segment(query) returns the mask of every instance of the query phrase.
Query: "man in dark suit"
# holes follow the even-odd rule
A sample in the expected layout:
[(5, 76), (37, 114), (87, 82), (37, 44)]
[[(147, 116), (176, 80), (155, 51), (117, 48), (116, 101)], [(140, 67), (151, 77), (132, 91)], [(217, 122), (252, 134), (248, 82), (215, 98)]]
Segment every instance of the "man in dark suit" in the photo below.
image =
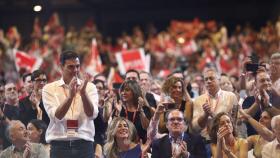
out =
[(183, 113), (176, 109), (171, 111), (167, 114), (167, 122), (166, 126), (169, 132), (169, 134), (159, 139), (154, 141), (152, 145), (152, 158), (203, 158), (207, 157), (205, 147), (203, 143), (202, 138), (200, 135), (194, 135), (187, 132), (186, 131), (187, 128)]

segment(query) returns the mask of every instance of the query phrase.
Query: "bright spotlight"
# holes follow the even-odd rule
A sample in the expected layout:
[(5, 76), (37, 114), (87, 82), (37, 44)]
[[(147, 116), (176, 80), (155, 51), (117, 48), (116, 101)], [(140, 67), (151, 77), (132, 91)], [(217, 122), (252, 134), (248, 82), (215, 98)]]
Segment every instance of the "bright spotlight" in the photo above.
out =
[(42, 10), (42, 6), (40, 5), (35, 5), (33, 8), (34, 11), (36, 12), (40, 12)]

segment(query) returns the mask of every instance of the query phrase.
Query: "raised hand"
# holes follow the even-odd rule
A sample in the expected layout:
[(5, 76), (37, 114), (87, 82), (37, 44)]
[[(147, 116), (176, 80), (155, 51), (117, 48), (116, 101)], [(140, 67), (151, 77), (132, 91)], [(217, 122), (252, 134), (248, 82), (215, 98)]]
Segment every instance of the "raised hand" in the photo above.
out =
[(36, 108), (36, 107), (39, 103), (40, 101), (37, 97), (35, 92), (32, 92), (29, 98), (29, 99), (32, 103), (34, 108)]
[(242, 119), (248, 120), (248, 118), (252, 117), (243, 110), (244, 109), (239, 109), (239, 118)]
[(254, 95), (255, 101), (259, 106), (261, 102), (261, 96), (259, 91), (256, 87), (254, 90)]
[(120, 101), (117, 101), (117, 98), (114, 98), (113, 102), (114, 106), (118, 113), (120, 113), (121, 109), (122, 109), (122, 105), (121, 105)]
[(206, 103), (202, 105), (203, 110), (206, 115), (208, 116), (212, 116), (213, 118), (214, 115), (211, 109), (211, 106), (207, 103)]
[(25, 149), (23, 154), (23, 158), (30, 158), (31, 154), (31, 145), (28, 141), (25, 145)]
[(141, 110), (145, 105), (146, 107), (144, 99), (142, 97), (138, 97), (138, 110)]
[(228, 127), (224, 126), (223, 126), (219, 128), (217, 135), (217, 141), (221, 141), (226, 135), (230, 134), (230, 131)]
[(187, 150), (187, 143), (185, 141), (181, 141), (180, 140), (178, 149), (174, 148), (173, 149), (172, 154), (172, 158), (179, 158), (183, 157), (186, 158), (190, 155), (189, 154)]
[(76, 94), (78, 91), (79, 86), (78, 88), (79, 85), (78, 84), (78, 80), (77, 77), (73, 77), (69, 84), (70, 90), (70, 97), (73, 98)]
[(226, 144), (225, 142), (225, 138), (222, 138), (221, 142), (222, 140), (222, 149), (225, 151), (229, 151), (229, 149)]
[(147, 153), (149, 149), (152, 142), (150, 138), (148, 137), (145, 144), (143, 144), (142, 139), (140, 139), (141, 151), (141, 158), (147, 158), (148, 157)]
[(85, 73), (83, 76), (84, 80), (80, 88), (80, 91), (81, 95), (85, 95), (85, 91), (88, 83), (91, 79), (91, 76), (89, 74)]
[(261, 93), (262, 98), (263, 100), (264, 108), (271, 106), (270, 105), (270, 97), (267, 92), (266, 90), (262, 90)]

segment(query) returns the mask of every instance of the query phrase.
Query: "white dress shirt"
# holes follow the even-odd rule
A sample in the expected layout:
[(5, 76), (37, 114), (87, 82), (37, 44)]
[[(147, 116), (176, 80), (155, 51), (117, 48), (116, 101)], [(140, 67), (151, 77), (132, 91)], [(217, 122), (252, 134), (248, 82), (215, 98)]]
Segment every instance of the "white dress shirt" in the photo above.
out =
[(265, 145), (264, 146), (262, 150), (262, 158), (280, 158), (280, 144), (277, 139), (276, 137), (272, 142), (270, 142)]
[[(206, 103), (207, 102), (209, 103), (212, 109), (211, 109), (214, 114), (215, 115), (221, 112), (224, 112), (231, 113), (234, 108), (238, 108), (235, 106), (238, 106), (238, 102), (236, 97), (234, 93), (226, 91), (220, 89), (217, 93), (216, 96), (211, 96), (207, 93), (204, 94), (198, 97), (194, 100), (194, 105), (192, 125), (193, 130), (197, 132), (201, 132), (201, 135), (204, 137), (208, 138), (209, 136), (207, 131), (206, 128), (201, 128), (198, 123), (198, 119), (204, 114), (204, 111), (202, 105)], [(213, 118), (209, 116), (208, 121), (208, 125), (210, 125), (210, 123)]]
[[(81, 97), (79, 93), (76, 94), (75, 98), (74, 98), (70, 107), (63, 119), (59, 120), (55, 115), (57, 109), (67, 98), (70, 94), (69, 89), (70, 91), (68, 84), (67, 86), (62, 78), (60, 80), (50, 83), (44, 86), (42, 93), (42, 97), (45, 109), (50, 119), (50, 123), (46, 132), (46, 140), (48, 143), (54, 140), (71, 140), (82, 139), (90, 141), (94, 141), (95, 129), (93, 119), (97, 118), (98, 112), (98, 95), (97, 90), (94, 84), (88, 82), (86, 89), (86, 93), (89, 99), (93, 106), (93, 113), (92, 117), (89, 117), (85, 114)], [(76, 136), (71, 136), (67, 135), (67, 128), (66, 124), (67, 120), (78, 120), (78, 127)]]

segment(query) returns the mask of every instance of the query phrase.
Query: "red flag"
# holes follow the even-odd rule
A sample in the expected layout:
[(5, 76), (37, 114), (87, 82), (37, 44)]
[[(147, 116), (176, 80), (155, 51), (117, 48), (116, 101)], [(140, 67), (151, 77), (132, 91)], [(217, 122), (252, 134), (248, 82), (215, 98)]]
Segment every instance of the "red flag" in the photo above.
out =
[(97, 48), (97, 44), (96, 39), (93, 39), (92, 42), (91, 52), (89, 58), (90, 59), (88, 63), (84, 63), (86, 64), (85, 67), (86, 72), (92, 75), (93, 76), (97, 74), (97, 73), (101, 73), (102, 72), (104, 68), (103, 67), (99, 53)]
[(22, 51), (17, 50), (13, 51), (15, 52), (15, 64), (18, 71), (21, 69), (25, 69), (29, 72), (31, 72), (39, 68), (40, 68), (41, 64), (42, 64), (42, 60), (41, 58), (37, 58), (29, 55)]
[(113, 82), (114, 83), (121, 83), (125, 80), (118, 74), (120, 73), (116, 72), (115, 68), (111, 67), (110, 70), (107, 81), (108, 88), (111, 89), (112, 89)]

